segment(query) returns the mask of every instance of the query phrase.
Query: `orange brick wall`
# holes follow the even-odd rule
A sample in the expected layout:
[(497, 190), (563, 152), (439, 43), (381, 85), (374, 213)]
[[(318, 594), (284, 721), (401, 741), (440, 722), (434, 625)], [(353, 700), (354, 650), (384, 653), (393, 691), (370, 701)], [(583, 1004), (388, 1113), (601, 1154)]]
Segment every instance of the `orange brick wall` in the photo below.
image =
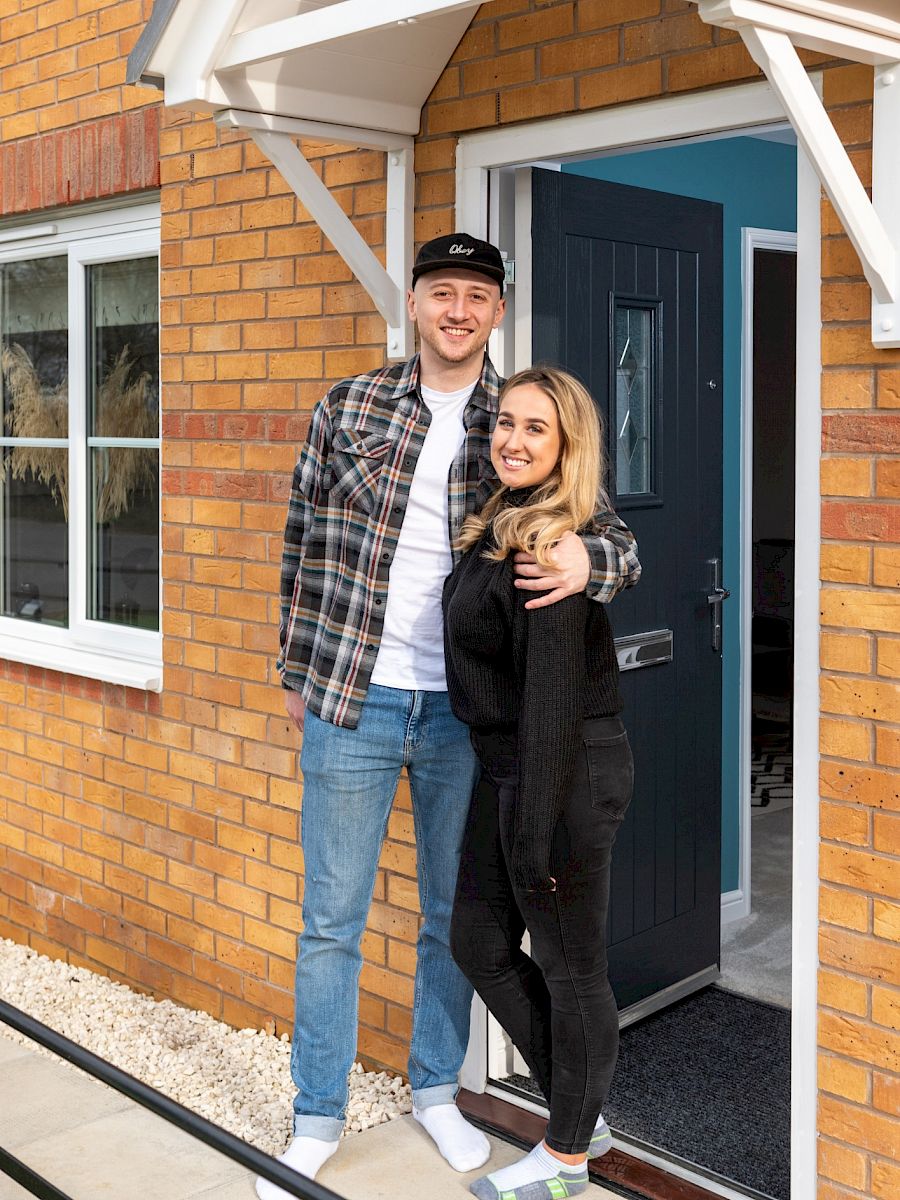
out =
[(4, 144), (158, 103), (158, 95), (152, 90), (124, 86), (126, 60), (153, 9), (151, 0), (0, 0), (0, 143)]
[[(296, 744), (273, 673), (280, 537), (292, 465), (312, 407), (329, 381), (383, 362), (384, 329), (365, 294), (284, 183), (246, 138), (186, 114), (163, 113), (161, 136), (165, 690), (159, 698), (12, 665), (0, 666), (0, 932), (212, 1012), (235, 1024), (288, 1023), (302, 888)], [(900, 743), (896, 579), (900, 558), (896, 503), (900, 352), (875, 352), (868, 337), (868, 293), (848, 243), (825, 204), (824, 237), (823, 678), (821, 1196), (894, 1195), (898, 1180), (887, 1147), (897, 1128), (900, 898), (897, 881)], [(418, 241), (453, 229), (455, 137), (468, 130), (759, 77), (736, 36), (705, 26), (683, 0), (497, 0), (482, 7), (431, 95), (416, 148)], [(402, 1069), (408, 1032), (417, 917), (412, 829), (406, 790), (402, 788), (382, 860), (365, 948), (359, 1048), (368, 1059)], [(47, 99), (29, 104), (29, 62), (61, 83), (69, 68), (49, 66), (61, 43), (28, 42), (37, 30), (2, 24), (64, 11), (58, 33), (97, 4), (5, 4), (0, 0), (3, 66), (20, 72), (21, 108), (0, 116), (0, 136), (34, 141), (43, 131)], [(384, 164), (381, 154), (320, 145), (306, 149), (358, 229), (378, 248), (383, 240)], [(859, 67), (826, 69), (826, 100), (862, 174), (870, 171), (870, 77)], [(122, 62), (137, 27), (120, 26), (118, 59), (108, 59), (103, 103), (151, 103), (156, 93), (120, 87)], [(109, 34), (96, 27), (76, 47), (99, 46)], [(104, 6), (109, 20), (140, 5)], [(3, 126), (31, 112), (32, 125)]]
[[(823, 338), (822, 526), (821, 763), (819, 1131), (820, 1196), (829, 1200), (862, 1194), (885, 1200), (900, 1194), (900, 835), (900, 606), (897, 592), (900, 576), (900, 351), (874, 350), (870, 334), (871, 295), (854, 252), (829, 204), (823, 201), (822, 292)], [(866, 186), (871, 182), (872, 69), (850, 65), (825, 74), (825, 102)]]

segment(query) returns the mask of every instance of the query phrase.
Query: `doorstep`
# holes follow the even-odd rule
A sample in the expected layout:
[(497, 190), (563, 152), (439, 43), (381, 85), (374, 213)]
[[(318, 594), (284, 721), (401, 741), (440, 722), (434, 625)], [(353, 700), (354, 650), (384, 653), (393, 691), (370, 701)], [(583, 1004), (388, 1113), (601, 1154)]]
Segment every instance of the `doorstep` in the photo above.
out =
[[(457, 1174), (437, 1154), (432, 1140), (411, 1116), (406, 1116), (345, 1139), (339, 1152), (320, 1172), (318, 1180), (348, 1200), (472, 1200), (468, 1185), (486, 1171), (506, 1166), (522, 1156), (522, 1149), (489, 1133), (492, 1149), (491, 1158), (486, 1166), (466, 1174)], [(618, 1194), (599, 1186), (591, 1186), (584, 1195), (586, 1200), (615, 1200)]]

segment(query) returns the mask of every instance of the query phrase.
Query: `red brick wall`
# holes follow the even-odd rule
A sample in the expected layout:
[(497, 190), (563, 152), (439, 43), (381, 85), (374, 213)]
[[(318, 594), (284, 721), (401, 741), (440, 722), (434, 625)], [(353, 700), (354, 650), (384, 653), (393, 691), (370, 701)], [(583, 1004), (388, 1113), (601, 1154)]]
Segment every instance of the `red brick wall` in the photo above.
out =
[(153, 106), (115, 115), (70, 128), (19, 140), (0, 146), (0, 214), (7, 216), (96, 200), (159, 187), (159, 106)]

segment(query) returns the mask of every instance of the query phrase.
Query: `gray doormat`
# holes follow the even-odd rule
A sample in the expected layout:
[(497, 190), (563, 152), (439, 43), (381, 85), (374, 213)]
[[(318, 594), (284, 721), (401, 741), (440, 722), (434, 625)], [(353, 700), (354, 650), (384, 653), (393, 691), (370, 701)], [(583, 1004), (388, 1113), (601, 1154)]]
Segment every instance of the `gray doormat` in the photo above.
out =
[[(618, 1064), (603, 1115), (613, 1129), (777, 1200), (790, 1200), (790, 1011), (711, 986), (622, 1031)], [(503, 1082), (538, 1094), (535, 1083), (516, 1075)]]

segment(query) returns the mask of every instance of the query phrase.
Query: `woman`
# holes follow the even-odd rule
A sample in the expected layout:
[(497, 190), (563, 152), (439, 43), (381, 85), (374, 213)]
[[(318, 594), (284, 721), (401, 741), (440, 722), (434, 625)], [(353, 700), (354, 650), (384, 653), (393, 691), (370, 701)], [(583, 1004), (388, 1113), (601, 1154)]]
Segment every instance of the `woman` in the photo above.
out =
[[(484, 771), (469, 813), (452, 922), (451, 947), (457, 962), (521, 1052), (548, 1101), (550, 1113), (546, 1137), (525, 1159), (476, 1181), (470, 1190), (483, 1200), (532, 1200), (577, 1194), (587, 1187), (587, 1158), (610, 1148), (609, 1132), (600, 1115), (619, 1049), (617, 1008), (607, 977), (605, 937), (611, 848), (632, 793), (632, 756), (621, 720), (616, 657), (605, 606), (582, 595), (530, 610), (514, 584), (512, 555), (522, 548), (546, 566), (553, 544), (565, 531), (590, 528), (602, 475), (600, 423), (591, 397), (578, 381), (558, 369), (532, 368), (515, 374), (504, 387), (490, 455), (502, 485), (478, 515), (468, 518), (460, 537), (465, 554), (445, 584), (444, 601), (448, 685), (453, 712), (468, 725)], [(526, 928), (531, 936), (531, 958), (519, 945)]]

